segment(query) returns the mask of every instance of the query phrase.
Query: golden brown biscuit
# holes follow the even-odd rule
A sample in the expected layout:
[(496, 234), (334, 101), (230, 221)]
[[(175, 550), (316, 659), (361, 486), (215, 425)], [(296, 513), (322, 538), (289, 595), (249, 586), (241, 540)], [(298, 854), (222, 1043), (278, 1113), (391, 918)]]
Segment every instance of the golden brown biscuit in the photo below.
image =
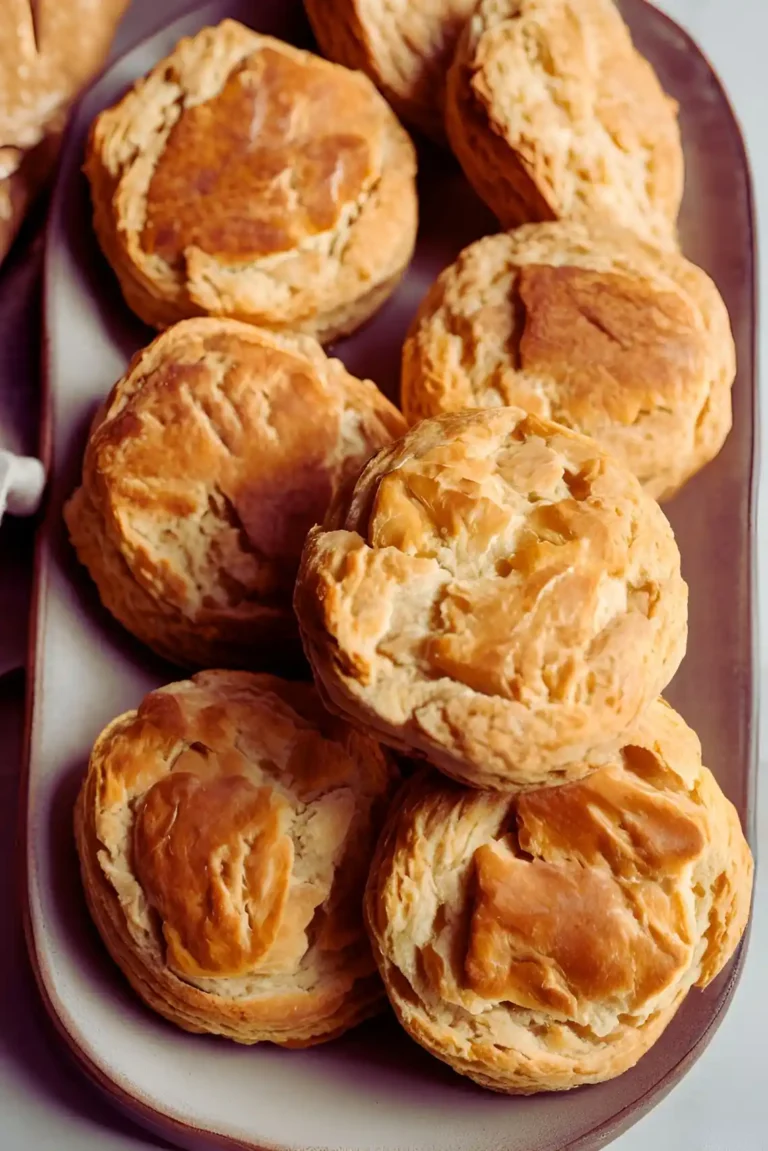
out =
[(510, 791), (581, 777), (615, 751), (641, 713), (671, 679), (684, 654), (687, 629), (687, 588), (681, 577), (679, 552), (665, 515), (631, 474), (589, 439), (512, 407), (445, 415), (423, 422), (369, 462), (352, 492), (340, 495), (322, 527), (311, 530), (304, 548), (294, 599), (306, 653), (328, 706), (376, 732), (384, 742), (426, 757), (447, 774), (475, 786)]
[(299, 650), (290, 597), (306, 531), (322, 518), (337, 487), (356, 475), (370, 455), (405, 429), (402, 417), (370, 381), (357, 380), (307, 336), (279, 336), (236, 321), (202, 318), (180, 322), (138, 353), (95, 421), (85, 453), (82, 484), (65, 508), (65, 518), (79, 558), (88, 569), (108, 610), (130, 631), (164, 657), (186, 666), (288, 666)]
[(368, 79), (227, 19), (183, 41), (116, 105), (96, 118), (89, 139), (85, 168), (91, 184), (96, 232), (131, 308), (146, 322), (160, 329), (182, 318), (205, 314), (233, 317), (279, 331), (302, 331), (325, 342), (351, 331), (373, 314), (395, 287), (412, 254), (416, 230), (415, 154), (411, 141)]
[(457, 1071), (494, 1090), (509, 1093), (561, 1090), (609, 1079), (632, 1067), (658, 1038), (692, 986), (706, 987), (733, 954), (748, 920), (753, 864), (736, 812), (702, 762), (698, 738), (661, 699), (651, 707), (630, 737), (631, 743), (585, 781), (511, 797), (468, 791), (425, 770), (406, 785), (382, 832), (366, 892), (366, 916), (380, 970), (398, 1018), (413, 1038)]
[(311, 686), (242, 672), (210, 671), (150, 693), (138, 708), (112, 721), (96, 741), (76, 807), (75, 830), (84, 887), (90, 911), (108, 949), (136, 991), (149, 1006), (187, 1031), (219, 1033), (244, 1044), (265, 1041), (298, 1048), (332, 1038), (377, 1011), (382, 993), (362, 923), (361, 900), (373, 843), (397, 774), (377, 744), (326, 713)]
[(629, 32), (611, 0), (481, 0), (461, 35), (447, 82), (446, 125), (451, 145), (475, 189), (507, 228), (523, 223), (597, 214), (671, 247), (675, 243), (677, 215), (683, 191), (683, 159), (675, 102), (665, 95), (650, 64), (634, 49)]
[(509, 233), (486, 237), (469, 246), (430, 288), (414, 320), (403, 353), (402, 404), (408, 422), (465, 407), (517, 406), (588, 434), (630, 468), (654, 498), (667, 498), (718, 453), (731, 427), (731, 389), (735, 374), (735, 349), (726, 307), (710, 277), (676, 252), (663, 251), (641, 241), (630, 231), (566, 221), (525, 226)]
[(0, 262), (9, 249), (27, 210), (47, 180), (54, 166), (71, 104), (105, 61), (113, 35), (129, 0), (30, 0), (2, 0), (0, 7)]
[(323, 53), (336, 62), (365, 72), (381, 90), (400, 116), (440, 142), (444, 140), (445, 81), (460, 32), (474, 8), (477, 0), (397, 0), (384, 4), (377, 0), (304, 0), (305, 9)]

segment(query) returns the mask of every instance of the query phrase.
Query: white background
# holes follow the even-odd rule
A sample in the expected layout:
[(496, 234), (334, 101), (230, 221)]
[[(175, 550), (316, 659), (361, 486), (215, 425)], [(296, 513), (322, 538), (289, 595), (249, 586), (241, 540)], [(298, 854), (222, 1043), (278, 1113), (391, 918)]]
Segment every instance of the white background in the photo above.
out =
[[(611, 1147), (624, 1151), (768, 1151), (768, 1061), (764, 1038), (768, 1031), (768, 983), (763, 956), (768, 955), (768, 876), (759, 877), (751, 945), (745, 972), (730, 1011), (705, 1054), (666, 1100)], [(11, 932), (9, 958), (0, 972), (0, 1148), (4, 1151), (53, 1148), (62, 1151), (125, 1151), (164, 1146), (121, 1118), (68, 1066), (39, 1006), (27, 967), (18, 925), (4, 919), (0, 924), (4, 948)], [(745, 134), (755, 182), (759, 236), (768, 225), (768, 0), (658, 0), (658, 5), (691, 32), (710, 59), (728, 91)], [(181, 0), (134, 0), (134, 17), (170, 19), (190, 4)], [(0, 803), (14, 802), (17, 755), (7, 743), (0, 756)], [(768, 789), (762, 788), (757, 837), (758, 856), (768, 851)], [(768, 573), (768, 509), (760, 517), (760, 573)], [(768, 258), (760, 263), (761, 331), (768, 307)], [(12, 844), (0, 843), (0, 882), (9, 880)], [(763, 696), (768, 692), (768, 671), (761, 653)], [(761, 743), (761, 772), (768, 748), (765, 739)], [(767, 628), (762, 626), (760, 650), (764, 654)], [(120, 40), (131, 40), (130, 19)], [(768, 417), (768, 403), (763, 403), (763, 425)], [(1, 898), (8, 903), (12, 893), (5, 889)], [(768, 624), (768, 606), (762, 614)]]

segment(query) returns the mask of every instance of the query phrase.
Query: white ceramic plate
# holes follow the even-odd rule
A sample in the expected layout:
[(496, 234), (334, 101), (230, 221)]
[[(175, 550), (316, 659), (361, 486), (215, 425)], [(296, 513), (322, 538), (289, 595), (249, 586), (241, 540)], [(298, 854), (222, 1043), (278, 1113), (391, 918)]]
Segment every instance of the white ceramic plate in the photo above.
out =
[[(481, 1091), (423, 1053), (388, 1019), (361, 1028), (337, 1042), (306, 1052), (244, 1047), (178, 1031), (141, 1007), (108, 959), (84, 911), (71, 833), (72, 805), (93, 738), (108, 720), (178, 673), (157, 661), (108, 619), (66, 544), (60, 506), (77, 481), (86, 426), (97, 404), (149, 333), (128, 313), (91, 233), (87, 188), (80, 172), (84, 135), (93, 116), (185, 35), (228, 14), (283, 37), (306, 42), (306, 29), (297, 0), (210, 3), (141, 45), (113, 66), (87, 95), (70, 131), (50, 221), (46, 264), (47, 384), (42, 452), (52, 474), (48, 508), (38, 545), (26, 828), (29, 939), (41, 991), (61, 1034), (91, 1075), (134, 1115), (189, 1148), (231, 1141), (247, 1147), (339, 1151), (555, 1151), (603, 1146), (669, 1089), (705, 1046), (730, 999), (741, 958), (705, 993), (693, 992), (659, 1044), (635, 1069), (611, 1083), (554, 1096), (509, 1099)], [(754, 754), (751, 589), (751, 490), (754, 414), (753, 342), (754, 334), (753, 252), (750, 183), (740, 135), (720, 86), (689, 38), (643, 0), (625, 0), (622, 6), (640, 47), (656, 64), (663, 82), (680, 99), (689, 177), (681, 230), (686, 252), (715, 276), (731, 310), (739, 352), (734, 431), (720, 458), (688, 487), (671, 509), (691, 587), (691, 649), (669, 696), (702, 736), (707, 761), (751, 828)], [(465, 183), (451, 157), (424, 147), (421, 159), (422, 230), (414, 264), (398, 293), (371, 324), (336, 349), (354, 372), (370, 375), (392, 395), (404, 330), (427, 285), (467, 242), (497, 227)]]

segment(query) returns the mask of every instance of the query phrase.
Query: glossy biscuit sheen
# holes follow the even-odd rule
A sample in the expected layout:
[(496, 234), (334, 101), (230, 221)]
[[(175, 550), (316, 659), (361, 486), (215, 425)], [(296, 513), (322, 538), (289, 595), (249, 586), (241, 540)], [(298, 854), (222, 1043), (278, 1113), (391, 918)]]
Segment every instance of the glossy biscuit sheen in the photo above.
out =
[(684, 166), (675, 102), (664, 93), (650, 63), (634, 49), (630, 34), (612, 0), (481, 0), (461, 35), (447, 81), (446, 124), (450, 143), (472, 185), (507, 229), (523, 223), (569, 218), (611, 220), (669, 248), (676, 245), (676, 221), (683, 190)]
[(337, 488), (356, 475), (369, 456), (405, 430), (401, 415), (370, 381), (357, 380), (307, 336), (279, 336), (239, 322), (202, 318), (180, 322), (138, 353), (97, 416), (86, 447), (81, 486), (65, 507), (65, 517), (77, 554), (93, 578), (105, 607), (135, 636), (174, 663), (195, 667), (289, 668), (300, 652), (290, 598), (306, 531), (322, 518)]
[(718, 453), (731, 427), (731, 390), (735, 374), (735, 350), (727, 310), (711, 278), (681, 255), (644, 242), (628, 230), (574, 221), (529, 225), (472, 243), (436, 280), (419, 307), (403, 350), (402, 405), (408, 422), (464, 407), (518, 406), (592, 436), (633, 471), (654, 498), (667, 498)]
[(662, 700), (653, 703), (620, 751), (587, 780), (512, 797), (469, 791), (425, 770), (406, 784), (387, 821), (372, 866), (366, 894), (366, 916), (379, 967), (397, 1016), (413, 1038), (457, 1071), (494, 1090), (511, 1094), (565, 1089), (613, 1078), (634, 1065), (659, 1037), (691, 987), (706, 987), (731, 957), (747, 924), (754, 866), (736, 812), (702, 762), (698, 738)]
[(150, 693), (137, 709), (113, 720), (96, 740), (75, 812), (76, 838), (88, 907), (109, 951), (138, 994), (152, 1008), (185, 1030), (219, 1034), (243, 1043), (270, 1041), (287, 1046), (308, 1046), (339, 1034), (379, 1009), (382, 991), (362, 924), (361, 899), (374, 839), (397, 774), (377, 744), (325, 713), (311, 686), (245, 673), (210, 671)]
[(325, 342), (350, 332), (376, 311), (394, 288), (412, 255), (417, 223), (414, 150), (408, 135), (367, 78), (227, 19), (184, 40), (115, 106), (98, 115), (91, 129), (85, 167), (91, 185), (96, 235), (119, 280), (128, 305), (146, 322), (160, 329), (185, 317), (207, 314), (237, 318), (276, 330), (305, 332)]
[(445, 415), (424, 421), (371, 460), (352, 491), (341, 491), (322, 527), (312, 529), (305, 544), (294, 597), (304, 646), (322, 693), (331, 706), (394, 746), (425, 757), (448, 774), (477, 787), (514, 790), (577, 778), (600, 764), (672, 677), (684, 654), (687, 630), (687, 588), (681, 576), (679, 552), (666, 517), (633, 476), (586, 437), (512, 407)]

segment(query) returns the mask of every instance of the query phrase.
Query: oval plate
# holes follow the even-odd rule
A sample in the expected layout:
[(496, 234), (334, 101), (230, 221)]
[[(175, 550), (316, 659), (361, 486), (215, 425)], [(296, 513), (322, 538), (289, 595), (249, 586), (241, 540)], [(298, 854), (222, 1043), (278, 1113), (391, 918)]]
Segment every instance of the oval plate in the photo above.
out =
[[(705, 993), (692, 992), (662, 1039), (636, 1068), (612, 1082), (559, 1095), (511, 1099), (483, 1092), (423, 1053), (388, 1018), (360, 1028), (339, 1041), (302, 1053), (263, 1046), (253, 1049), (180, 1032), (142, 1008), (109, 960), (84, 910), (71, 831), (72, 805), (92, 741), (104, 723), (178, 672), (156, 660), (111, 623), (69, 550), (61, 523), (61, 505), (77, 481), (86, 428), (95, 406), (150, 334), (127, 310), (92, 235), (87, 187), (80, 172), (85, 134), (94, 115), (172, 48), (179, 37), (228, 15), (297, 43), (311, 44), (299, 3), (290, 0), (208, 3), (140, 45), (106, 72), (83, 100), (68, 135), (49, 225), (45, 293), (47, 370), (42, 453), (51, 473), (49, 502), (38, 540), (30, 702), (26, 837), (28, 940), (41, 991), (58, 1029), (83, 1066), (123, 1106), (147, 1125), (189, 1148), (225, 1144), (296, 1151), (561, 1151), (602, 1147), (662, 1097), (701, 1053), (729, 1004), (745, 951)], [(706, 758), (751, 833), (754, 806), (755, 740), (752, 641), (755, 264), (750, 180), (742, 140), (726, 98), (707, 62), (683, 31), (642, 0), (620, 3), (638, 46), (655, 64), (665, 87), (680, 101), (688, 184), (680, 227), (685, 252), (714, 276), (730, 309), (739, 356), (733, 431), (719, 459), (692, 482), (669, 508), (691, 586), (689, 655), (668, 696), (700, 733)], [(465, 183), (452, 158), (426, 146), (421, 151), (422, 226), (415, 261), (397, 294), (368, 326), (334, 349), (355, 373), (373, 377), (391, 396), (396, 392), (400, 347), (407, 323), (429, 283), (466, 243), (498, 227)]]

